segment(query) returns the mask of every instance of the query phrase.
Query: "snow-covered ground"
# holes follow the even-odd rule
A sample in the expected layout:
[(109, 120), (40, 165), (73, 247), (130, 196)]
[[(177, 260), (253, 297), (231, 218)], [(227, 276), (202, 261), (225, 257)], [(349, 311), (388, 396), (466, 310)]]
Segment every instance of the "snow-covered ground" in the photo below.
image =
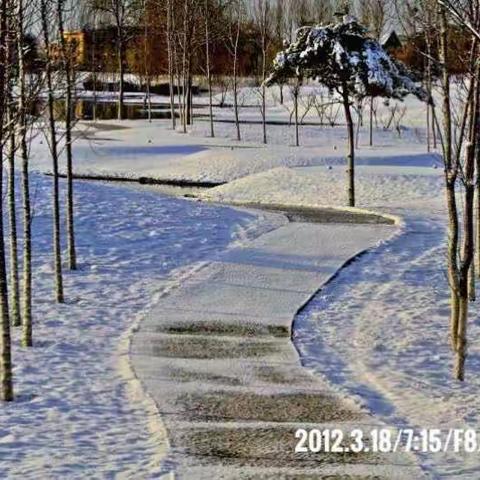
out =
[[(278, 103), (278, 91), (272, 89), (269, 94), (268, 120), (286, 122), (268, 126), (268, 146), (263, 146), (259, 111), (254, 102), (259, 103), (258, 93), (246, 88), (240, 92), (246, 103), (240, 112), (241, 121), (252, 122), (241, 125), (242, 142), (236, 142), (235, 126), (232, 122), (233, 112), (231, 108), (215, 108), (216, 120), (231, 122), (216, 124), (216, 138), (209, 138), (209, 125), (206, 118), (196, 119), (188, 135), (172, 131), (169, 121), (155, 120), (151, 123), (145, 120), (101, 121), (96, 125), (91, 122), (82, 122), (78, 127), (83, 133), (76, 141), (75, 153), (77, 173), (106, 174), (127, 177), (149, 176), (159, 178), (222, 181), (229, 181), (278, 167), (287, 167), (321, 165), (328, 163), (342, 164), (345, 156), (346, 132), (341, 112), (336, 118), (338, 125), (334, 127), (307, 124), (301, 127), (301, 147), (294, 147), (294, 128), (288, 126), (289, 116), (288, 109), (292, 107), (287, 90), (284, 107)], [(375, 130), (375, 148), (368, 147), (366, 128), (361, 128), (358, 155), (358, 161), (382, 163), (382, 158), (396, 156), (400, 163), (406, 154), (428, 164), (433, 164), (432, 156), (426, 156), (424, 122), (425, 106), (415, 99), (408, 97), (405, 102), (407, 110), (400, 137), (394, 129), (383, 130), (388, 121), (390, 108), (378, 102), (378, 126)], [(33, 167), (43, 171), (51, 169), (46, 142), (40, 133), (35, 139), (33, 147), (34, 156)], [(310, 110), (304, 121), (319, 123), (318, 115)], [(316, 89), (305, 87), (305, 95)]]
[[(426, 153), (425, 106), (408, 97), (401, 132), (381, 127), (388, 118), (389, 106), (379, 106), (379, 126), (374, 131), (375, 147), (368, 147), (368, 129), (361, 127), (357, 163), (357, 200), (360, 207), (401, 216), (405, 222), (400, 236), (350, 265), (338, 278), (322, 291), (296, 321), (295, 341), (307, 366), (345, 394), (353, 396), (387, 424), (416, 427), (480, 427), (479, 381), (475, 376), (480, 352), (472, 340), (467, 367), (467, 382), (463, 386), (451, 380), (451, 355), (448, 338), (448, 289), (445, 272), (445, 216), (439, 153)], [(259, 108), (252, 106), (241, 109), (240, 118), (256, 122), (242, 125), (243, 142), (236, 142), (231, 108), (215, 109), (216, 117), (224, 122), (216, 124), (216, 139), (207, 138), (208, 122), (196, 119), (188, 135), (170, 131), (169, 121), (131, 121), (119, 122), (82, 123), (83, 136), (75, 144), (76, 172), (127, 176), (222, 181), (232, 182), (202, 193), (202, 198), (219, 202), (246, 203), (256, 202), (318, 206), (345, 206), (345, 126), (301, 126), (301, 148), (294, 147), (294, 128), (287, 125), (268, 125), (269, 145), (262, 145)], [(120, 319), (121, 327), (108, 335), (108, 354), (130, 324), (132, 313), (143, 309), (152, 295), (153, 278), (161, 280), (173, 269), (229, 244), (234, 224), (244, 225), (248, 219), (231, 211), (165, 199), (160, 202), (145, 194), (119, 193), (104, 199), (102, 187), (81, 186), (88, 201), (81, 202), (85, 218), (99, 217), (98, 225), (107, 224), (107, 230), (93, 231), (88, 235), (102, 235), (102, 242), (90, 252), (98, 271), (84, 270), (68, 278), (81, 285), (75, 288), (80, 299), (128, 299), (127, 307), (110, 305), (93, 314), (93, 332), (106, 328), (102, 317)], [(432, 475), (448, 478), (480, 478), (479, 455), (452, 453), (424, 455), (419, 460)], [(270, 91), (268, 118), (288, 123), (290, 101), (288, 93), (285, 107), (278, 104), (278, 91)], [(49, 170), (45, 142), (38, 135), (34, 144), (35, 168)], [(124, 385), (113, 369), (103, 372), (102, 363), (92, 356), (102, 382), (113, 381), (117, 390), (123, 392)], [(52, 366), (52, 379), (45, 380), (44, 388), (73, 390), (70, 374), (60, 380)], [(100, 275), (103, 255), (107, 258), (104, 275), (118, 292), (100, 291), (92, 276)], [(480, 325), (478, 309), (473, 305), (469, 338), (476, 339)], [(83, 316), (81, 301), (68, 306), (68, 321)], [(247, 88), (241, 92), (242, 102), (249, 105), (258, 100), (258, 92)], [(212, 212), (210, 222), (201, 215), (184, 224), (182, 216), (190, 211)], [(126, 421), (143, 422), (145, 418), (135, 410), (124, 413)], [(40, 304), (49, 320), (58, 316), (49, 304)], [(146, 435), (137, 441), (142, 452), (151, 452)], [(91, 341), (95, 349), (103, 347), (104, 338), (96, 334)], [(163, 268), (164, 259), (152, 261), (152, 251), (173, 261)], [(133, 280), (129, 289), (125, 289), (124, 267)], [(305, 118), (310, 122), (319, 121), (313, 110)], [(139, 460), (140, 470), (150, 461), (147, 455)], [(120, 253), (110, 251), (118, 240)], [(59, 421), (54, 425), (58, 434), (63, 431)], [(112, 220), (112, 214), (118, 215), (118, 228)], [(151, 209), (152, 216), (144, 216), (144, 209)], [(106, 205), (103, 213), (95, 204)], [(152, 238), (144, 232), (157, 231)], [(336, 121), (344, 122), (340, 112)], [(44, 355), (39, 349), (31, 354)], [(0, 442), (0, 458), (4, 449)]]
[[(453, 359), (449, 344), (449, 308), (448, 287), (445, 271), (445, 234), (444, 219), (431, 209), (427, 214), (412, 214), (410, 210), (404, 210), (408, 225), (405, 232), (394, 240), (356, 261), (316, 297), (296, 321), (295, 342), (301, 353), (306, 367), (324, 377), (341, 391), (355, 398), (387, 423), (399, 427), (420, 428), (472, 428), (478, 430), (480, 404), (478, 394), (480, 383), (478, 376), (480, 349), (476, 340), (480, 333), (479, 308), (473, 303), (469, 328), (470, 341), (466, 383), (462, 384), (452, 379)], [(423, 455), (420, 459), (424, 467), (436, 477), (478, 479), (480, 464), (477, 453), (454, 453), (451, 448), (447, 453)]]
[(36, 175), (31, 179), (34, 202), (34, 349), (19, 347), (19, 332), (15, 328), (13, 353), (16, 401), (0, 407), (0, 477), (7, 479), (69, 478), (159, 478), (161, 471), (160, 461), (167, 444), (156, 409), (144, 395), (130, 368), (128, 353), (130, 333), (148, 308), (163, 291), (188, 276), (199, 262), (225, 249), (232, 242), (263, 228), (256, 217), (230, 209), (96, 184), (76, 183), (79, 270), (73, 273), (65, 271), (66, 304), (54, 304), (51, 246), (50, 179)]

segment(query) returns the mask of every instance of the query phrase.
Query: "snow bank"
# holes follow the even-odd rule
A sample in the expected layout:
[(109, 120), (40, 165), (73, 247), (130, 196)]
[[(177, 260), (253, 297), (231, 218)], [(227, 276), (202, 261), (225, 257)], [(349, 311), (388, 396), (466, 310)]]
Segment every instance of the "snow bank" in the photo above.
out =
[[(202, 198), (218, 202), (235, 203), (255, 203), (284, 204), (308, 206), (341, 206), (346, 204), (345, 169), (337, 164), (318, 167), (288, 168), (282, 167), (246, 177), (202, 193)], [(433, 168), (416, 168), (424, 174), (414, 174), (412, 167), (388, 167), (365, 166), (357, 168), (356, 183), (358, 206), (371, 208), (376, 207), (390, 207), (398, 205), (400, 198), (412, 204), (429, 198), (436, 192), (441, 195), (443, 178), (440, 171)], [(411, 191), (406, 199), (405, 191)]]

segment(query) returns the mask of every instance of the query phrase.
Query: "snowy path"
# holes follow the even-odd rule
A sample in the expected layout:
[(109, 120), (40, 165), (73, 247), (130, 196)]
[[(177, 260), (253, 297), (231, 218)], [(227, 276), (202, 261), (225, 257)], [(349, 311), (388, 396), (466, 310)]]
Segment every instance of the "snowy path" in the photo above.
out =
[(295, 430), (300, 427), (326, 425), (349, 428), (353, 425), (376, 425), (376, 421), (346, 399), (334, 394), (327, 384), (300, 367), (298, 355), (290, 340), (292, 321), (296, 313), (311, 297), (348, 260), (360, 252), (389, 237), (396, 231), (395, 227), (364, 225), (327, 225), (291, 223), (277, 229), (241, 247), (228, 250), (216, 261), (204, 267), (159, 301), (134, 335), (131, 354), (135, 371), (156, 403), (167, 428), (170, 440), (169, 461), (164, 464), (165, 471), (174, 471), (178, 478), (284, 478), (298, 478), (299, 474), (357, 474), (363, 476), (379, 475), (388, 478), (419, 478), (420, 474), (409, 458), (376, 457), (372, 454), (339, 458), (331, 454), (294, 454)]
[[(295, 344), (301, 353), (303, 363), (309, 370), (325, 379), (339, 391), (356, 399), (386, 423), (397, 427), (422, 428), (478, 428), (479, 418), (478, 388), (480, 383), (475, 373), (480, 366), (479, 346), (472, 343), (469, 348), (467, 372), (469, 378), (464, 386), (451, 379), (452, 357), (448, 340), (448, 289), (445, 272), (445, 225), (441, 203), (430, 203), (429, 208), (398, 211), (407, 219), (407, 228), (402, 235), (358, 260), (317, 296), (296, 319)], [(435, 478), (478, 479), (480, 464), (477, 454), (450, 453), (420, 455), (422, 466)], [(471, 338), (477, 338), (480, 330), (478, 307), (473, 304), (470, 331)], [(321, 360), (329, 357), (328, 365)]]

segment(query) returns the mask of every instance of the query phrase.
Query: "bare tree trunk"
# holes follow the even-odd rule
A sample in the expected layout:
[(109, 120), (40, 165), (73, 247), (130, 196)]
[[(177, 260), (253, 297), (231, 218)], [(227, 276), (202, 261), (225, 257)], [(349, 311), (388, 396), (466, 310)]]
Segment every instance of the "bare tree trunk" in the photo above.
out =
[(148, 44), (149, 33), (148, 26), (148, 17), (147, 0), (144, 0), (144, 51), (145, 81), (145, 85), (147, 100), (147, 117), (149, 122), (151, 123), (152, 119), (150, 86), (151, 84), (150, 75), (150, 52)]
[(468, 291), (469, 301), (471, 302), (475, 302), (476, 300), (476, 288), (475, 267), (475, 263), (473, 260), (469, 271), (469, 284)]
[[(266, 88), (264, 83), (262, 86), (262, 117), (263, 137), (263, 143), (267, 145), (267, 138), (266, 117)], [(265, 74), (264, 76), (264, 81), (265, 79)]]
[(369, 120), (369, 146), (373, 146), (373, 118), (374, 102), (374, 98), (370, 96), (370, 101)]
[(355, 145), (354, 126), (351, 113), (350, 102), (346, 85), (344, 83), (342, 90), (342, 95), (348, 134), (349, 152), (347, 156), (347, 173), (348, 181), (347, 179), (348, 205), (352, 207), (355, 206), (355, 187), (354, 183), (355, 173), (354, 169), (355, 151)]
[(466, 148), (465, 174), (465, 197), (463, 231), (462, 264), (460, 269), (459, 288), (459, 311), (458, 326), (456, 342), (456, 356), (454, 368), (454, 375), (456, 379), (463, 381), (465, 376), (465, 366), (467, 339), (467, 328), (469, 301), (469, 272), (473, 257), (474, 248), (473, 244), (474, 236), (473, 214), (474, 194), (474, 187), (473, 180), (474, 176), (475, 154), (475, 144), (469, 143)]
[(358, 105), (357, 118), (358, 116), (357, 121), (355, 135), (355, 148), (359, 148), (359, 147), (360, 128), (363, 124), (363, 118), (362, 105)]
[(261, 12), (262, 34), (262, 116), (263, 138), (263, 143), (267, 144), (266, 110), (266, 90), (265, 83), (266, 79), (267, 63), (268, 34), (268, 17), (270, 9), (269, 8), (270, 5), (268, 1), (262, 1), (260, 4), (262, 10)]
[[(60, 230), (60, 213), (59, 190), (58, 159), (58, 147), (55, 116), (54, 109), (54, 89), (52, 79), (52, 71), (51, 60), (47, 59), (45, 71), (47, 86), (47, 102), (48, 118), (50, 141), (50, 148), (52, 159), (53, 181), (53, 247), (55, 278), (55, 298), (58, 303), (64, 303), (62, 263), (61, 253)], [(50, 52), (50, 41), (48, 27), (49, 22), (47, 4), (47, 0), (41, 0), (41, 20), (44, 39), (45, 51)]]
[(475, 244), (476, 254), (476, 273), (480, 278), (480, 148), (477, 148), (476, 157), (476, 170), (477, 174), (476, 191), (476, 240)]
[(117, 115), (119, 120), (123, 120), (124, 116), (124, 86), (125, 64), (125, 42), (123, 30), (121, 26), (117, 24), (117, 53), (118, 57), (119, 79), (119, 93), (117, 110)]
[(239, 17), (237, 21), (235, 41), (234, 42), (234, 51), (233, 74), (233, 82), (234, 104), (234, 108), (235, 122), (237, 134), (237, 140), (241, 142), (241, 135), (239, 119), (238, 94), (238, 83), (237, 72), (238, 54), (238, 50), (240, 33), (241, 19), (239, 13)]
[(31, 236), (31, 207), (30, 192), (29, 169), (29, 155), (27, 143), (26, 88), (25, 53), (23, 48), (24, 40), (24, 11), (23, 0), (17, 0), (17, 39), (19, 90), (18, 110), (19, 142), (21, 160), (22, 186), (23, 216), (23, 284), (22, 309), (21, 315), (22, 319), (22, 344), (25, 348), (33, 346), (32, 329), (32, 280), (31, 261), (32, 257)]
[(68, 49), (64, 35), (64, 20), (63, 16), (64, 0), (57, 0), (57, 20), (60, 39), (62, 58), (62, 63), (65, 79), (66, 86), (65, 93), (65, 142), (67, 173), (67, 210), (66, 214), (67, 236), (67, 251), (69, 270), (77, 270), (74, 216), (74, 197), (73, 174), (72, 128), (73, 124), (72, 117), (73, 103), (72, 99), (74, 86), (74, 80), (71, 53)]
[(183, 126), (184, 117), (183, 102), (183, 86), (180, 68), (179, 65), (178, 52), (175, 46), (175, 72), (177, 87), (176, 85), (177, 93), (177, 101), (179, 113), (179, 119)]
[(175, 130), (176, 128), (176, 115), (175, 110), (174, 87), (174, 61), (173, 54), (174, 56), (173, 45), (173, 21), (172, 0), (167, 0), (167, 42), (168, 64), (169, 86), (170, 109), (171, 115), (172, 129)]
[[(1, 330), (0, 353), (0, 399), (4, 401), (13, 401), (13, 380), (12, 369), (11, 346), (11, 339), (8, 300), (8, 294), (6, 273), (4, 235), (3, 222), (3, 202), (0, 202), (0, 297), (0, 310)], [(0, 167), (0, 198), (2, 198), (3, 182), (3, 169)], [(1, 91), (5, 90), (2, 79), (0, 82)], [(2, 5), (1, 11), (1, 15), (5, 15), (4, 5)], [(0, 146), (0, 159), (2, 154)], [(2, 69), (0, 66), (0, 75)]]
[(13, 107), (9, 107), (10, 112), (9, 117), (10, 124), (8, 158), (8, 186), (7, 195), (8, 199), (9, 221), (10, 257), (10, 318), (13, 326), (21, 326), (20, 305), (19, 270), (17, 231), (16, 206), (15, 191), (15, 157), (16, 147), (14, 121), (14, 116), (11, 111)]
[[(3, 219), (3, 202), (0, 202), (0, 330), (0, 399), (4, 401), (13, 401), (14, 396), (13, 389), (10, 324), (8, 302), (7, 273), (6, 275), (5, 254)], [(3, 144), (4, 126), (5, 100), (8, 86), (7, 77), (6, 55), (8, 6), (8, 0), (0, 0), (0, 159), (3, 159), (2, 142)], [(0, 199), (3, 199), (3, 168), (0, 168)]]
[(94, 25), (94, 29), (92, 33), (93, 38), (92, 43), (92, 70), (93, 92), (92, 120), (96, 123), (97, 117), (97, 74), (96, 51), (96, 42), (97, 42), (96, 38), (97, 22), (95, 14)]
[[(426, 87), (429, 97), (433, 96), (432, 95), (432, 73), (431, 50), (430, 33), (428, 30), (425, 35), (427, 53), (426, 64)], [(426, 120), (427, 138), (427, 152), (431, 152), (431, 135), (433, 123), (431, 116), (431, 109), (429, 104), (427, 104)], [(428, 19), (428, 25), (430, 25), (430, 21)]]
[(300, 87), (298, 82), (297, 80), (297, 85), (295, 86), (293, 90), (294, 103), (295, 129), (295, 144), (298, 148), (300, 146), (299, 137), (299, 131), (298, 110), (298, 99), (300, 91)]
[(188, 28), (189, 6), (189, 0), (184, 0), (183, 37), (182, 62), (182, 99), (183, 107), (182, 105), (183, 115), (182, 121), (183, 123), (183, 132), (187, 134), (188, 112), (188, 107), (187, 96), (188, 92), (187, 63), (188, 36)]
[(452, 118), (450, 104), (450, 78), (449, 73), (446, 67), (448, 48), (448, 27), (445, 12), (442, 8), (440, 11), (440, 24), (441, 28), (440, 37), (440, 61), (443, 65), (442, 72), (442, 78), (443, 100), (442, 105), (443, 127), (443, 151), (445, 167), (445, 177), (448, 217), (449, 218), (448, 239), (448, 276), (451, 295), (450, 334), (452, 347), (455, 352), (457, 345), (457, 340), (460, 311), (460, 296), (459, 287), (458, 264), (457, 255), (458, 257), (459, 224), (455, 190), (455, 185), (457, 178), (457, 166), (453, 163), (452, 148), (453, 150), (452, 135)]
[[(14, 30), (13, 17), (10, 17), (7, 28), (9, 32), (7, 35), (6, 60), (7, 64), (6, 71), (6, 92), (4, 98), (8, 124), (8, 129), (5, 130), (6, 140), (8, 142), (7, 161), (8, 166), (7, 187), (7, 194), (9, 221), (10, 276), (10, 320), (13, 326), (21, 326), (20, 307), (18, 246), (17, 235), (16, 202), (15, 193), (15, 158), (16, 154), (15, 121), (15, 115), (16, 113), (13, 101), (13, 91), (15, 83), (14, 74), (14, 66), (15, 59), (14, 55), (16, 39), (14, 35)], [(4, 168), (1, 164), (0, 168)]]
[(214, 124), (213, 109), (213, 103), (212, 80), (211, 72), (210, 55), (210, 39), (209, 16), (210, 15), (209, 8), (209, 0), (205, 0), (205, 6), (204, 4), (205, 14), (205, 26), (206, 64), (206, 69), (207, 79), (209, 94), (209, 111), (210, 131), (210, 135), (213, 139), (215, 136)]
[(191, 126), (192, 122), (192, 116), (193, 118), (192, 111), (193, 110), (192, 85), (191, 65), (190, 58), (187, 63), (187, 91), (186, 102), (187, 100), (186, 109), (187, 114), (186, 121), (187, 125)]

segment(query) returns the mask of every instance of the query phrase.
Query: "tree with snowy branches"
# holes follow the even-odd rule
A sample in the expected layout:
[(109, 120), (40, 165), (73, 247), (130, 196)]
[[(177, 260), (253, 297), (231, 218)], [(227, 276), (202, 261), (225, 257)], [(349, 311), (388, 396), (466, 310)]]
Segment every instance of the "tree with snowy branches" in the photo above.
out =
[(429, 94), (415, 81), (413, 76), (404, 65), (392, 58), (375, 39), (368, 36), (367, 29), (358, 23), (356, 19), (347, 15), (342, 22), (325, 26), (304, 27), (297, 31), (297, 39), (277, 55), (273, 65), (273, 72), (267, 80), (267, 85), (284, 83), (290, 78), (311, 78), (317, 80), (332, 92), (338, 94), (343, 104), (348, 131), (349, 146), (348, 163), (348, 201), (350, 206), (355, 206), (354, 166), (355, 146), (353, 121), (351, 111), (351, 104), (366, 97), (381, 97), (402, 99), (409, 94), (413, 94), (422, 101), (430, 102)]

